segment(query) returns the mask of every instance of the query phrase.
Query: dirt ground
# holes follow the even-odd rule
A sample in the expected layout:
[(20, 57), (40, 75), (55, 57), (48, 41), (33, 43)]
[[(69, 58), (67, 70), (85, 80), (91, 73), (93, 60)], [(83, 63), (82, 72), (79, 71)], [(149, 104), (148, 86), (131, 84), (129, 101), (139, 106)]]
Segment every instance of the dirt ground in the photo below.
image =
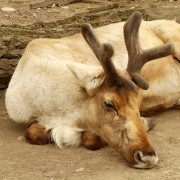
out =
[[(155, 116), (157, 124), (155, 128), (148, 134), (158, 154), (160, 160), (157, 166), (153, 169), (145, 170), (134, 169), (129, 167), (121, 155), (117, 154), (113, 149), (108, 146), (98, 151), (91, 151), (87, 150), (82, 147), (74, 149), (58, 149), (53, 144), (40, 146), (31, 145), (26, 142), (23, 137), (24, 133), (24, 129), (23, 125), (13, 123), (9, 118), (4, 105), (4, 95), (5, 91), (0, 91), (0, 179), (5, 180), (82, 180), (90, 180), (94, 179), (99, 180), (150, 180), (154, 179), (161, 180), (180, 180), (180, 110), (170, 110)], [(28, 42), (34, 38), (43, 37), (59, 38), (73, 34), (79, 31), (79, 28), (83, 21), (89, 22), (95, 26), (99, 26), (119, 21), (125, 21), (132, 11), (137, 10), (142, 12), (146, 20), (151, 20), (164, 18), (169, 19), (175, 19), (180, 23), (180, 0), (171, 1), (167, 0), (128, 0), (124, 1), (114, 0), (107, 0), (106, 3), (75, 3), (66, 5), (42, 8), (31, 9), (30, 5), (42, 0), (0, 0), (0, 8), (5, 7), (12, 7), (17, 11), (13, 12), (5, 12), (0, 10), (0, 83), (9, 81), (9, 75), (11, 75)], [(7, 70), (7, 74), (2, 73)]]

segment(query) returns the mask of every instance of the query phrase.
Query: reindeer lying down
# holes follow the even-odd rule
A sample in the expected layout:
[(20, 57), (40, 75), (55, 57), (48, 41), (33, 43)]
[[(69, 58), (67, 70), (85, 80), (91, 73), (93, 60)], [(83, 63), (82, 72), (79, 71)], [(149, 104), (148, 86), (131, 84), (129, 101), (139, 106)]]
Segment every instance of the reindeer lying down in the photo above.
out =
[(14, 73), (6, 93), (6, 105), (10, 118), (15, 121), (28, 124), (25, 134), (27, 141), (33, 144), (46, 144), (54, 141), (59, 148), (83, 145), (90, 149), (98, 149), (107, 143), (119, 152), (121, 152), (130, 165), (137, 168), (151, 168), (156, 165), (158, 161), (158, 157), (153, 147), (148, 139), (146, 131), (150, 129), (154, 126), (154, 122), (149, 118), (141, 117), (141, 115), (149, 115), (170, 108), (180, 108), (180, 25), (174, 21), (162, 20), (147, 22), (142, 22), (142, 16), (138, 11), (131, 15), (126, 23), (122, 22), (117, 23), (98, 28), (94, 32), (89, 24), (82, 24), (82, 34), (77, 34), (70, 37), (59, 39), (36, 39), (29, 43)]

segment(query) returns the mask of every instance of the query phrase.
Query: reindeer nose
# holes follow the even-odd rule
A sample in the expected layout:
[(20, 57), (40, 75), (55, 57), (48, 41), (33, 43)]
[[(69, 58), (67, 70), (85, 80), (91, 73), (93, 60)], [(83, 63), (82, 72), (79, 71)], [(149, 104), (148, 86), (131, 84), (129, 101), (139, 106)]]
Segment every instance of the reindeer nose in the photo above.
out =
[(134, 155), (135, 165), (134, 163), (133, 167), (138, 168), (146, 169), (154, 167), (157, 163), (158, 161), (158, 157), (155, 152), (156, 151), (148, 152), (148, 154), (143, 154), (143, 152), (141, 151), (137, 151), (139, 150), (135, 151)]

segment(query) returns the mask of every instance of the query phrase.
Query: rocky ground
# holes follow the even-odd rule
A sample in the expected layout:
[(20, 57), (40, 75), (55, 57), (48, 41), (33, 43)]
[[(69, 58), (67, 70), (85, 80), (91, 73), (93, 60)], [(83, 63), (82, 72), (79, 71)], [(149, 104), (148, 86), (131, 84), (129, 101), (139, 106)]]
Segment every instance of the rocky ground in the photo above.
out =
[[(5, 91), (0, 90), (0, 179), (5, 180), (62, 180), (60, 179), (69, 180), (90, 180), (94, 179), (99, 180), (140, 180), (150, 180), (154, 179), (161, 180), (180, 180), (180, 122), (179, 124), (180, 111), (176, 110), (171, 110), (155, 116), (157, 126), (148, 134), (160, 158), (159, 164), (155, 168), (148, 170), (139, 170), (128, 167), (124, 159), (108, 146), (98, 151), (90, 151), (83, 148), (69, 149), (60, 150), (53, 145), (36, 146), (28, 144), (23, 138), (24, 128), (22, 125), (17, 125), (10, 120), (6, 111), (4, 103), (4, 95)], [(42, 37), (58, 38), (71, 35), (79, 31), (80, 25), (84, 22), (90, 22), (94, 27), (120, 21), (125, 21), (130, 14), (135, 10), (141, 11), (145, 20), (163, 19), (161, 18), (171, 19), (175, 19), (180, 23), (180, 1), (170, 0), (108, 0), (89, 3), (80, 1), (72, 4), (67, 4), (68, 0), (50, 0), (45, 2), (52, 2), (52, 4), (38, 4), (41, 0), (1, 0), (0, 5), (0, 89), (6, 88), (8, 82), (28, 42), (35, 38)], [(4, 8), (7, 7), (12, 9)]]

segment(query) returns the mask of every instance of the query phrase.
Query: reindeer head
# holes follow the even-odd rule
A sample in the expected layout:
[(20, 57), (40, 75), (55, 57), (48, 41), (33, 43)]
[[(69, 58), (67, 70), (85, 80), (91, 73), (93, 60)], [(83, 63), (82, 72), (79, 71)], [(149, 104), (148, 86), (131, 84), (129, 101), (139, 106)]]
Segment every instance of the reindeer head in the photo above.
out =
[(157, 164), (158, 158), (148, 139), (145, 129), (142, 123), (139, 111), (141, 100), (140, 89), (148, 90), (148, 84), (140, 74), (141, 69), (146, 62), (171, 54), (173, 50), (173, 46), (169, 44), (161, 45), (161, 46), (146, 50), (142, 50), (139, 43), (138, 33), (140, 24), (142, 20), (142, 16), (139, 12), (135, 12), (130, 17), (124, 26), (124, 37), (129, 59), (127, 68), (125, 73), (116, 69), (112, 61), (112, 57), (114, 53), (113, 47), (107, 43), (101, 44), (89, 24), (82, 25), (82, 35), (92, 50), (102, 66), (104, 74), (100, 74), (94, 81), (97, 82), (95, 86), (89, 86), (91, 91), (93, 88), (93, 93), (91, 93), (92, 105), (91, 111), (89, 111), (89, 116), (94, 119), (87, 127), (101, 137), (110, 145), (115, 148), (119, 153), (121, 150), (125, 158), (133, 167), (142, 168), (150, 168)]

